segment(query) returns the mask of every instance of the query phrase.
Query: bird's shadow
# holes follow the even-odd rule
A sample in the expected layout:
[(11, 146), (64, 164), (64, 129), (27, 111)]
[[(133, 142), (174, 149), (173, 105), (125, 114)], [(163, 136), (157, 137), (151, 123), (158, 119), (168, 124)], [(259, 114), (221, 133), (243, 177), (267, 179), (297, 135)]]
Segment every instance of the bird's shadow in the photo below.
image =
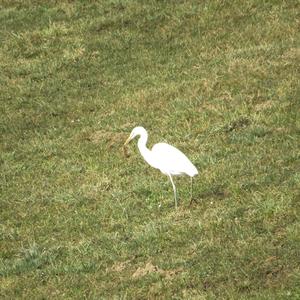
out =
[(224, 186), (220, 185), (215, 185), (217, 186), (212, 186), (212, 187), (203, 191), (202, 192), (195, 195), (194, 195), (190, 201), (190, 206), (192, 206), (193, 204), (197, 204), (196, 205), (201, 201), (203, 201), (207, 199), (222, 200), (223, 200), (230, 196), (230, 194), (229, 192)]

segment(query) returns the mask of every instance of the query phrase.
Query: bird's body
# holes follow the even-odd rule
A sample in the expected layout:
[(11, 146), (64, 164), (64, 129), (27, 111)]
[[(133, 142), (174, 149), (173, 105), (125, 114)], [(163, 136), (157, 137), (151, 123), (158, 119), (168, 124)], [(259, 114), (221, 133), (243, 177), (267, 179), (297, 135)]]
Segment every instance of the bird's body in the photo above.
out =
[(155, 167), (160, 170), (163, 174), (168, 175), (173, 175), (177, 176), (186, 175), (192, 177), (199, 173), (196, 168), (184, 154), (179, 150), (171, 145), (164, 143), (158, 143), (153, 146), (151, 151), (153, 156), (155, 157), (156, 165)]
[(138, 147), (141, 154), (147, 163), (151, 166), (159, 170), (170, 178), (173, 187), (175, 200), (175, 206), (177, 207), (176, 187), (175, 186), (172, 179), (172, 176), (189, 175), (187, 176), (193, 177), (199, 173), (196, 168), (186, 156), (179, 150), (173, 146), (166, 143), (159, 143), (154, 145), (151, 150), (147, 148), (146, 143), (147, 145), (148, 136), (147, 131), (142, 127), (135, 127), (132, 131), (129, 137), (125, 143), (126, 144), (136, 136), (140, 136), (138, 143)]

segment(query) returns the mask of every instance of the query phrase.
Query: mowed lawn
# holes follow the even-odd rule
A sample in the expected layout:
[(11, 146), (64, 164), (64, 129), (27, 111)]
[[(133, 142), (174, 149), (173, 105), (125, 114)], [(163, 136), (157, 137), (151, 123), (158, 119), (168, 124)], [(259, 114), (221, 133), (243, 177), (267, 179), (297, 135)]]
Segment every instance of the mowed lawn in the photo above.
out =
[[(299, 1), (240, 1), (205, 0), (201, 1), (136, 1), (132, 0), (84, 1), (0, 0), (0, 299), (293, 299), (300, 299), (300, 72)], [(183, 151), (198, 168), (199, 174), (194, 181), (194, 200), (190, 206), (190, 181), (188, 177), (175, 178), (179, 199), (179, 208), (175, 211), (172, 186), (167, 178), (144, 162), (134, 140), (124, 154), (122, 147), (132, 128), (143, 125), (149, 131), (149, 147), (160, 141), (168, 142)]]

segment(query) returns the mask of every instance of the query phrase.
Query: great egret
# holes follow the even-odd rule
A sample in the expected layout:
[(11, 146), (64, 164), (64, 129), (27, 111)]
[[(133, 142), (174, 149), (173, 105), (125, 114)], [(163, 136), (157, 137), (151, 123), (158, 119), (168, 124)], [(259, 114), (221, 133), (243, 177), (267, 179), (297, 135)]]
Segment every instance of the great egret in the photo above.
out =
[[(138, 145), (139, 150), (145, 161), (151, 166), (160, 170), (164, 174), (168, 176), (170, 180), (173, 187), (174, 194), (175, 206), (177, 209), (177, 201), (176, 188), (172, 178), (173, 175), (187, 175), (193, 178), (198, 172), (195, 166), (191, 162), (181, 151), (174, 147), (166, 143), (158, 143), (153, 146), (151, 150), (146, 147), (146, 145), (148, 138), (148, 133), (144, 128), (139, 126), (134, 128), (125, 143), (124, 146), (137, 136), (139, 136)], [(192, 179), (191, 180), (191, 196), (192, 194)]]

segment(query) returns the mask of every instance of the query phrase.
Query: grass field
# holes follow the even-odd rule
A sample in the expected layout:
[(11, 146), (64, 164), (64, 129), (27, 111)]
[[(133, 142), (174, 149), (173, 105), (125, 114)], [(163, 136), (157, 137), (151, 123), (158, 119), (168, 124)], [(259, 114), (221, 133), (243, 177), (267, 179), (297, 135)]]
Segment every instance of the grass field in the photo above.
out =
[[(133, 1), (42, 1), (0, 0), (0, 192), (0, 298), (5, 299), (227, 299), (300, 299), (300, 98), (299, 1), (220, 1)], [(189, 178), (175, 178), (179, 196), (179, 209), (174, 210), (173, 191), (168, 179), (143, 161), (134, 142), (128, 147), (129, 157), (124, 156), (122, 146), (133, 127), (143, 125), (149, 131), (149, 146), (162, 140), (182, 149), (201, 172), (194, 180), (194, 204), (189, 205)]]

